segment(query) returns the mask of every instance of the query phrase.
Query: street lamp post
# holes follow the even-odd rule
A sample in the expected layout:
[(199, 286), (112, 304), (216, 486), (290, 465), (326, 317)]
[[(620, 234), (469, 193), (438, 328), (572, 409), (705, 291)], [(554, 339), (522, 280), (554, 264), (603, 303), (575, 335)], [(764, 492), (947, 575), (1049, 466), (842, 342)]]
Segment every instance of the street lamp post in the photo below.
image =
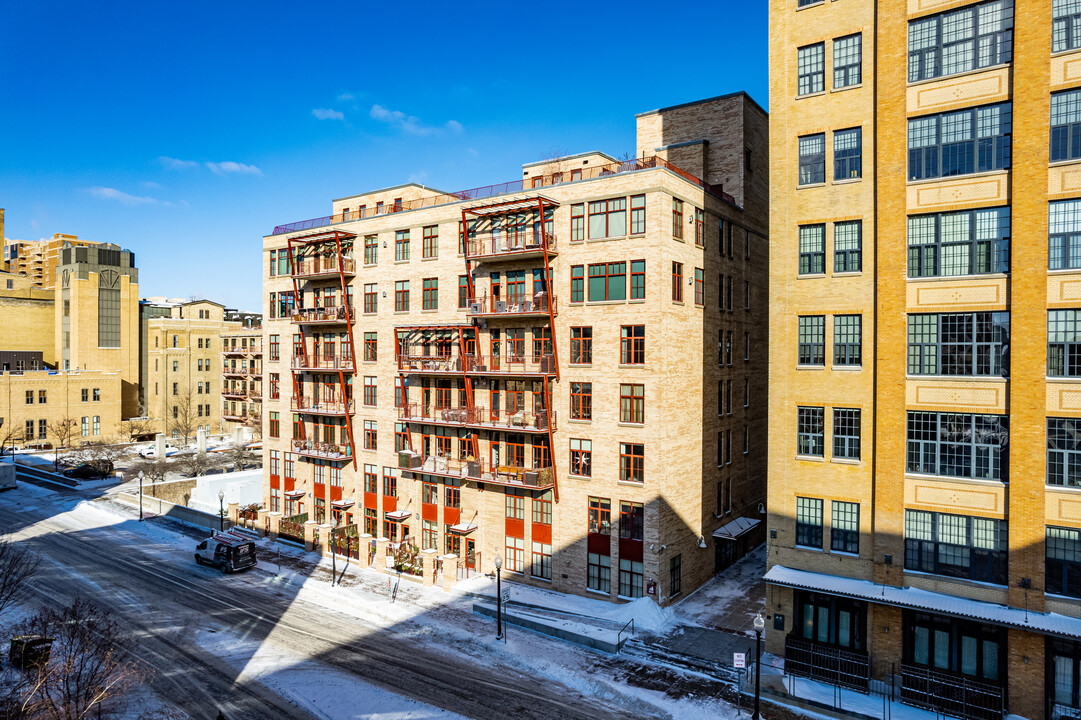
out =
[(752, 720), (760, 720), (760, 674), (761, 644), (762, 634), (765, 626), (765, 622), (760, 610), (753, 622), (756, 637), (755, 656), (755, 688), (754, 711), (752, 716)]
[(224, 533), (224, 505), (223, 503), (225, 494), (223, 490), (219, 490), (218, 496), (219, 500), (220, 511), (219, 515), (220, 523), (220, 531)]
[(139, 483), (139, 522), (143, 521), (143, 488), (144, 474), (141, 470), (137, 475)]
[(494, 560), (497, 576), (497, 634), (496, 639), (500, 641), (503, 637), (502, 622), (502, 606), (501, 583), (501, 569), (503, 564), (502, 559), (498, 554)]

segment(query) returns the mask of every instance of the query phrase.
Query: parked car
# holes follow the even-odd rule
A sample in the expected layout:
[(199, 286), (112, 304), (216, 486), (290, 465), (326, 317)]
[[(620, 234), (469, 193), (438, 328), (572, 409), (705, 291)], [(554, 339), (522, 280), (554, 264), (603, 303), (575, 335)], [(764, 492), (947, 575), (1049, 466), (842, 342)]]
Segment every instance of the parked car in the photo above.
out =
[(22, 450), (21, 446), (15, 445), (8, 445), (0, 448), (0, 456), (5, 454), (12, 455)]
[(99, 460), (91, 462), (83, 463), (71, 468), (64, 470), (62, 474), (66, 477), (80, 479), (94, 479), (106, 477), (112, 474), (114, 470), (113, 463), (108, 460)]
[(224, 574), (252, 567), (257, 564), (254, 540), (241, 533), (231, 530), (227, 532), (213, 534), (211, 538), (203, 541), (197, 545), (194, 555), (197, 564), (218, 567)]
[[(139, 450), (139, 455), (145, 459), (157, 459), (157, 447), (156, 443), (152, 443), (147, 446)], [(167, 441), (164, 445), (165, 452), (165, 456), (168, 457), (176, 453), (178, 449), (172, 444)]]
[(25, 447), (25, 449), (32, 450), (49, 450), (53, 449), (52, 443), (47, 441), (36, 441), (38, 442), (28, 443)]

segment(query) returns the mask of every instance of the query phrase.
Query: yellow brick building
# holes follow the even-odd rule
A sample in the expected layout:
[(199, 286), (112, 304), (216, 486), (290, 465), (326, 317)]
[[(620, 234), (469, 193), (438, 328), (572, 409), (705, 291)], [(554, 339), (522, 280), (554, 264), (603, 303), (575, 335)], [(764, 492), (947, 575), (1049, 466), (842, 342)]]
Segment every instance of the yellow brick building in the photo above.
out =
[(76, 447), (87, 441), (112, 441), (118, 437), (122, 402), (122, 378), (118, 373), (95, 371), (27, 371), (0, 373), (0, 441), (7, 447), (22, 447), (36, 443), (49, 443), (53, 448), (59, 444), (57, 426), (67, 422), (71, 428), (60, 433), (69, 435), (67, 446)]
[(760, 541), (765, 448), (767, 116), (746, 94), (740, 93), (638, 115), (638, 159), (622, 161), (594, 152), (524, 165), (520, 181), (450, 194), (411, 184), (334, 200), (330, 217), (282, 226), (264, 239), (264, 467), (269, 528), (298, 515), (329, 526), (322, 533), (358, 531), (365, 551), (374, 543), (378, 559), (407, 539), (469, 572), (491, 571), (498, 555), (515, 581), (613, 600), (649, 596), (664, 604), (680, 599)]
[(767, 648), (786, 657), (786, 671), (852, 686), (893, 689), (907, 702), (963, 717), (1075, 717), (1081, 707), (1081, 522), (1076, 431), (1081, 412), (1076, 396), (1080, 296), (1081, 168), (1081, 7), (1065, 0), (771, 0), (771, 354)]
[(55, 345), (55, 294), (53, 290), (44, 290), (34, 286), (30, 277), (0, 271), (0, 317), (4, 318), (0, 325), (0, 352), (36, 352), (42, 354), (44, 363), (50, 367), (56, 367), (57, 357)]

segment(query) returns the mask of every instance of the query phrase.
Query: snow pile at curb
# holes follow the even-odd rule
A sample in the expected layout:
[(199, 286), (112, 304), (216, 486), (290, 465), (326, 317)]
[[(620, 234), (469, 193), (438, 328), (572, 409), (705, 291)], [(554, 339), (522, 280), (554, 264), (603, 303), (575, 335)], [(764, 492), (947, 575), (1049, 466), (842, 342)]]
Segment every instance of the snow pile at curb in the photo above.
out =
[(620, 622), (627, 622), (633, 618), (636, 630), (644, 630), (652, 632), (659, 632), (671, 626), (675, 621), (675, 613), (671, 608), (663, 609), (649, 597), (643, 597), (622, 605), (618, 605), (605, 615), (608, 619)]

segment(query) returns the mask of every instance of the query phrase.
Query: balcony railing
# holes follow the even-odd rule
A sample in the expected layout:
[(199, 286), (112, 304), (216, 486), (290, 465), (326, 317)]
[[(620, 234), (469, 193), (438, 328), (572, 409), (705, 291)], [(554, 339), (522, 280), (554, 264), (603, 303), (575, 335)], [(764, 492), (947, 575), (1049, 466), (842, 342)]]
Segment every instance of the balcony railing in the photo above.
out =
[(344, 257), (340, 258), (340, 264), (337, 254), (332, 254), (301, 258), (293, 263), (293, 277), (316, 277), (326, 275), (332, 276), (341, 273), (349, 275), (355, 274), (356, 265), (354, 258)]
[[(417, 403), (411, 403), (398, 408), (398, 419), (437, 424), (472, 426), (519, 431), (546, 432), (548, 428), (548, 416), (544, 413), (537, 414), (523, 411), (513, 413), (499, 409), (492, 409), (482, 406), (435, 408)], [(551, 413), (553, 432), (556, 428), (556, 412)]]
[(237, 413), (229, 411), (222, 411), (222, 419), (235, 422), (248, 422), (254, 420), (258, 417), (247, 413)]
[(302, 412), (311, 414), (330, 415), (346, 415), (354, 412), (354, 401), (350, 400), (349, 402), (320, 400), (308, 397), (298, 398), (294, 396), (291, 399), (291, 410), (298, 412)]
[(250, 390), (247, 396), (249, 400), (254, 401), (261, 402), (262, 398), (262, 394), (261, 390)]
[(248, 355), (250, 351), (248, 347), (234, 347), (230, 348), (225, 348), (222, 352), (222, 356), (236, 358), (249, 356)]
[(247, 391), (243, 389), (227, 388), (222, 390), (222, 397), (232, 399), (245, 399), (248, 395)]
[(342, 461), (352, 459), (351, 448), (347, 445), (343, 445), (303, 440), (292, 440), (292, 451), (301, 456)]
[(406, 372), (460, 374), (464, 372), (472, 374), (505, 374), (514, 375), (555, 374), (555, 357), (550, 354), (541, 355), (519, 354), (511, 352), (500, 356), (483, 355), (449, 356), (400, 355), (398, 362), (399, 370)]
[(224, 366), (222, 372), (223, 375), (238, 376), (246, 376), (254, 373), (254, 371), (246, 366), (242, 366), (238, 367), (234, 366)]
[(297, 308), (292, 311), (291, 320), (294, 324), (342, 324), (356, 321), (351, 316), (350, 308), (343, 305), (329, 308)]
[(519, 466), (500, 465), (493, 467), (486, 461), (480, 460), (457, 459), (437, 456), (427, 456), (410, 452), (399, 452), (399, 468), (413, 472), (438, 475), (455, 478), (469, 479), (481, 482), (511, 486), (538, 488), (546, 488), (554, 485), (554, 475), (551, 468), (527, 468)]
[(1003, 690), (1001, 686), (969, 679), (963, 676), (943, 672), (920, 666), (901, 665), (902, 682), (901, 697), (903, 702), (920, 707), (928, 708), (947, 715), (972, 720), (1001, 720), (1003, 711)]
[[(529, 179), (533, 186), (527, 189), (522, 179), (509, 182), (449, 193), (442, 193), (398, 203), (391, 203), (277, 226), (271, 235), (276, 235), (324, 227), (332, 224), (365, 219), (376, 216), (472, 200), (491, 198), (506, 194), (536, 191), (543, 187), (613, 175), (657, 168), (665, 168), (720, 199), (734, 205), (735, 201), (732, 196), (724, 192), (721, 186), (714, 186), (658, 156), (648, 156), (609, 164), (556, 171)], [(558, 159), (552, 165), (559, 165)]]
[[(502, 233), (496, 234), (480, 232), (470, 234), (470, 238), (466, 245), (469, 257), (475, 259), (490, 259), (508, 255), (510, 259), (534, 256), (543, 253), (544, 247), (540, 231), (528, 231), (524, 233)], [(554, 255), (557, 251), (557, 238), (553, 233), (547, 234), (548, 252)]]
[(870, 681), (870, 663), (868, 654), (822, 645), (798, 638), (790, 634), (785, 637), (785, 668), (788, 673), (855, 689), (866, 692)]
[(296, 370), (340, 370), (352, 372), (354, 368), (353, 358), (333, 356), (335, 357), (322, 357), (314, 355), (306, 357), (302, 355), (294, 354), (291, 358), (291, 367)]
[[(539, 316), (548, 314), (548, 298), (546, 292), (539, 292), (529, 296), (520, 296), (510, 299), (490, 297), (486, 294), (479, 298), (470, 298), (467, 307), (467, 314), (471, 316), (490, 316), (494, 315), (523, 316)], [(551, 299), (553, 313), (557, 313), (557, 299), (554, 295)]]

